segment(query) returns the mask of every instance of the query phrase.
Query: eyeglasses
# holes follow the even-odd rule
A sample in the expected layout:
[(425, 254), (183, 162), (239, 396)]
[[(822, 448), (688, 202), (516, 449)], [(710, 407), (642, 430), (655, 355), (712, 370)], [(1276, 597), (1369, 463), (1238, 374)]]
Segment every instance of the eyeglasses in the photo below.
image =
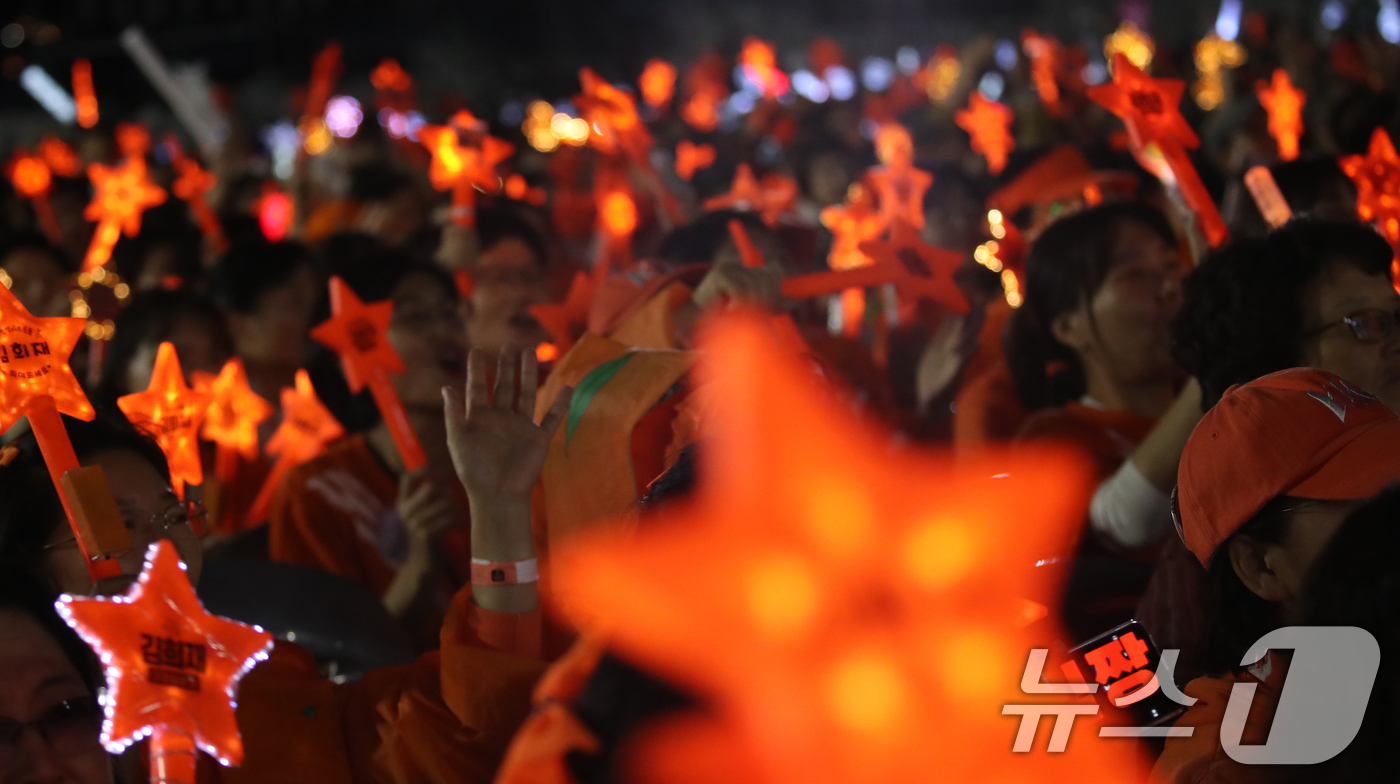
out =
[(55, 752), (66, 755), (84, 753), (98, 746), (103, 713), (96, 697), (86, 696), (58, 703), (36, 719), (28, 722), (22, 722), (15, 719), (0, 717), (0, 766), (7, 766), (13, 762), (25, 731), (31, 729), (44, 739)]
[[(126, 527), (134, 534), (138, 532), (144, 534), (147, 539), (154, 540), (162, 538), (173, 530), (187, 528), (193, 531), (207, 531), (207, 512), (203, 504), (197, 501), (187, 502), (177, 502), (161, 512), (152, 515), (141, 525), (126, 520)], [(76, 541), (72, 536), (61, 541), (45, 545), (42, 549), (47, 550), (77, 545)]]
[(1364, 343), (1376, 343), (1387, 339), (1394, 333), (1397, 323), (1400, 319), (1400, 312), (1377, 309), (1365, 309), (1303, 334), (1304, 339), (1315, 337), (1338, 326), (1347, 326), (1357, 341)]

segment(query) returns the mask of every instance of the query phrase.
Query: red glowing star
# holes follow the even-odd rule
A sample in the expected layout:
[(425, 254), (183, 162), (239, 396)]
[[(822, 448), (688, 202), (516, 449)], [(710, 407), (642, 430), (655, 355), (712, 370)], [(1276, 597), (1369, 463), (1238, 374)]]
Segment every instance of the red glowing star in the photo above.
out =
[(574, 102), (593, 130), (589, 137), (589, 143), (604, 154), (622, 153), (640, 166), (649, 166), (648, 157), (652, 143), (652, 136), (640, 119), (632, 96), (609, 83), (590, 69), (582, 68), (579, 77), (583, 92), (574, 98)]
[(1357, 210), (1362, 221), (1375, 223), (1393, 247), (1400, 245), (1400, 159), (1387, 132), (1378, 127), (1373, 134), (1367, 154), (1346, 156), (1339, 159), (1340, 166), (1358, 187)]
[(1293, 86), (1287, 72), (1282, 68), (1276, 68), (1270, 82), (1257, 81), (1256, 93), (1268, 116), (1268, 130), (1277, 143), (1280, 159), (1287, 161), (1297, 159), (1299, 152), (1299, 140), (1303, 131), (1302, 109), (1306, 101), (1306, 94)]
[(48, 135), (41, 140), (37, 150), (54, 174), (64, 177), (78, 177), (82, 172), (82, 165), (75, 152), (71, 147), (56, 136)]
[(1150, 78), (1121, 52), (1115, 52), (1113, 62), (1113, 82), (1088, 89), (1088, 96), (1107, 108), (1125, 123), (1134, 153), (1140, 158), (1149, 144), (1156, 144), (1172, 173), (1183, 198), (1196, 215), (1202, 231), (1212, 248), (1229, 240), (1228, 228), (1185, 151), (1199, 146), (1199, 140), (1178, 109), (1185, 86), (1183, 80)]
[(923, 196), (934, 180), (932, 175), (913, 166), (914, 153), (912, 139), (904, 127), (895, 123), (886, 123), (877, 130), (875, 139), (877, 156), (883, 165), (869, 169), (865, 177), (878, 200), (880, 215), (887, 222), (900, 218), (919, 229), (924, 226)]
[(15, 153), (7, 165), (6, 173), (18, 194), (26, 198), (35, 199), (47, 196), (52, 186), (52, 175), (49, 167), (40, 156), (29, 154), (22, 149), (16, 149)]
[(392, 91), (406, 91), (412, 87), (412, 81), (409, 75), (394, 58), (386, 58), (372, 71), (370, 77), (371, 83), (377, 90)]
[(170, 468), (172, 485), (177, 495), (183, 498), (185, 483), (197, 485), (204, 481), (199, 450), (198, 435), (210, 405), (210, 396), (206, 393), (190, 389), (186, 384), (174, 346), (169, 342), (163, 342), (159, 347), (150, 383), (145, 391), (118, 397), (118, 406), (132, 423), (155, 440), (165, 454)]
[(744, 40), (739, 58), (743, 74), (750, 83), (757, 87), (764, 97), (776, 98), (788, 93), (790, 80), (776, 65), (776, 57), (772, 45), (756, 37), (750, 36)]
[(299, 370), (296, 375), (295, 387), (284, 387), (281, 391), (282, 422), (267, 442), (267, 452), (293, 464), (303, 463), (319, 455), (327, 444), (343, 436), (344, 430), (318, 398), (305, 370)]
[(175, 195), (186, 202), (206, 238), (217, 252), (222, 252), (227, 244), (217, 217), (209, 205), (206, 196), (217, 185), (217, 176), (202, 169), (196, 161), (186, 156), (173, 135), (167, 135), (165, 145), (171, 156), (172, 165), (177, 176), (171, 188)]
[(196, 387), (208, 393), (210, 397), (207, 415), (202, 432), (204, 438), (249, 460), (255, 460), (259, 453), (258, 426), (274, 414), (273, 406), (250, 389), (242, 360), (235, 356), (226, 362), (218, 376), (195, 373)]
[(119, 122), (116, 127), (115, 132), (116, 143), (119, 151), (125, 157), (144, 158), (151, 148), (151, 138), (149, 130), (141, 123)]
[(505, 179), (504, 191), (508, 198), (538, 206), (542, 206), (547, 201), (547, 195), (543, 188), (531, 188), (523, 176), (515, 172)]
[(1062, 113), (1063, 108), (1060, 102), (1060, 92), (1056, 77), (1060, 68), (1061, 46), (1053, 37), (1042, 35), (1028, 28), (1022, 32), (1022, 47), (1030, 62), (1032, 79), (1035, 89), (1047, 111), (1054, 115)]
[(28, 409), (38, 396), (51, 396), (59, 412), (83, 420), (92, 420), (94, 411), (69, 365), (69, 357), (83, 333), (86, 321), (80, 318), (41, 318), (32, 316), (7, 287), (0, 286), (0, 431), (8, 430)]
[(833, 235), (832, 247), (828, 257), (828, 266), (834, 270), (845, 270), (869, 265), (872, 261), (859, 249), (862, 243), (879, 236), (886, 226), (886, 219), (874, 207), (868, 191), (860, 185), (852, 185), (845, 205), (828, 207), (822, 210), (820, 217), (821, 222)]
[(970, 94), (969, 106), (955, 113), (955, 123), (969, 134), (973, 151), (983, 155), (987, 163), (988, 171), (994, 175), (999, 174), (1006, 166), (1008, 155), (1016, 144), (1010, 130), (1012, 111), (1003, 104), (985, 99), (978, 90)]
[(795, 207), (798, 189), (795, 180), (775, 173), (766, 174), (761, 181), (755, 177), (748, 164), (739, 164), (730, 191), (726, 194), (708, 199), (704, 203), (705, 210), (733, 209), (754, 211), (770, 226), (776, 225), (780, 217)]
[(483, 136), (478, 146), (465, 146), (461, 144), (458, 127), (454, 117), (454, 124), (439, 126), (425, 126), (419, 130), (419, 138), (433, 156), (428, 172), (434, 188), (453, 191), (454, 221), (461, 225), (474, 225), (475, 187), (491, 193), (497, 191), (501, 183), (496, 171), (499, 164), (509, 158), (514, 148), (510, 143), (488, 136)]
[(239, 679), (263, 659), (274, 643), (271, 635), (260, 629), (209, 614), (201, 605), (172, 544), (164, 539), (150, 546), (140, 577), (124, 596), (88, 598), (65, 595), (56, 603), (62, 616), (102, 658), (106, 679), (106, 714), (100, 737), (107, 750), (115, 755), (147, 735), (169, 732), (193, 736), (196, 746), (228, 766), (242, 763), (244, 751), (234, 712)]
[(99, 120), (98, 104), (93, 86), (90, 61), (82, 57), (74, 62), (72, 68), (72, 83), (78, 126), (85, 128), (93, 128)]
[(1082, 459), (1057, 451), (960, 461), (942, 453), (890, 448), (892, 436), (855, 419), (835, 394), (773, 343), (755, 318), (715, 325), (702, 355), (714, 430), (703, 450), (702, 486), (690, 506), (669, 510), (665, 526), (598, 527), (581, 533), (554, 557), (558, 607), (580, 628), (607, 630), (609, 646), (638, 665), (701, 696), (715, 707), (714, 718), (693, 720), (638, 749), (639, 777), (651, 779), (658, 770), (711, 770), (723, 759), (729, 781), (818, 783), (919, 780), (935, 769), (948, 780), (1121, 782), (1139, 773), (1131, 747), (1098, 741), (1091, 717), (1066, 753), (1011, 753), (1015, 722), (1003, 716), (1003, 705), (1030, 702), (1019, 687), (1028, 654), (1046, 641), (1022, 625), (1027, 600), (1054, 607), (1058, 586), (1035, 561), (1074, 548), (1090, 477)]
[(692, 179), (696, 171), (709, 167), (715, 162), (716, 156), (715, 149), (710, 144), (701, 144), (697, 145), (688, 140), (682, 140), (677, 144), (675, 169), (678, 177), (687, 182)]
[(128, 157), (116, 168), (94, 163), (89, 165), (88, 174), (96, 193), (84, 212), (84, 217), (98, 224), (83, 264), (83, 271), (89, 273), (107, 263), (120, 232), (132, 237), (139, 233), (142, 213), (148, 208), (163, 203), (167, 195), (165, 190), (149, 181), (145, 160), (140, 157)]
[(860, 244), (860, 250), (874, 261), (876, 266), (892, 270), (904, 269), (909, 276), (901, 276), (900, 294), (911, 298), (926, 297), (959, 314), (966, 314), (970, 308), (968, 301), (954, 280), (953, 273), (963, 264), (962, 254), (928, 245), (920, 238), (918, 230), (902, 220), (895, 220), (891, 226), (888, 239), (867, 241)]
[(668, 104), (673, 97), (677, 73), (675, 67), (665, 61), (657, 59), (653, 59), (648, 61), (639, 79), (639, 87), (644, 101), (653, 108), (659, 110)]

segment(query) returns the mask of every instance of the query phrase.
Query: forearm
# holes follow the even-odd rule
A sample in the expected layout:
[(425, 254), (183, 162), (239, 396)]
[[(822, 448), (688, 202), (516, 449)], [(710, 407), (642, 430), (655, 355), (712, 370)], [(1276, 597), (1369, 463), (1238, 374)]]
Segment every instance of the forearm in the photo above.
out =
[(1186, 442), (1202, 415), (1200, 385), (1193, 377), (1186, 383), (1178, 397), (1130, 458), (1141, 475), (1154, 487), (1164, 493), (1169, 493), (1176, 484), (1177, 470)]
[[(472, 558), (495, 562), (518, 562), (536, 558), (531, 529), (530, 503), (528, 498), (488, 502), (471, 501), (471, 518)], [(537, 582), (529, 582), (506, 586), (473, 585), (472, 591), (474, 603), (483, 609), (503, 613), (528, 613), (539, 609)]]
[(420, 554), (413, 549), (382, 596), (383, 603), (390, 614), (397, 618), (402, 618), (410, 614), (418, 603), (436, 571), (433, 557), (429, 547), (426, 553)]

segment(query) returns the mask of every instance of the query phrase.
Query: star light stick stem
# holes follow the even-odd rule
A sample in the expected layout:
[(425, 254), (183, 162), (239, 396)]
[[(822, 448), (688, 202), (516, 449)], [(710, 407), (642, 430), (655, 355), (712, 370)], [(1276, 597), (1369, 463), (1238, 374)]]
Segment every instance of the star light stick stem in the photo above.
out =
[(413, 428), (399, 395), (387, 373), (381, 369), (372, 370), (366, 381), (376, 405), (384, 419), (407, 472), (416, 471), (427, 466), (427, 458), (416, 432)]
[(35, 398), (27, 412), (28, 420), (69, 523), (90, 575), (94, 582), (121, 574), (120, 566), (115, 560), (95, 557), (88, 549), (69, 496), (65, 491), (62, 478), (66, 472), (81, 468), (53, 398), (46, 394)]
[(46, 193), (32, 197), (30, 201), (34, 208), (37, 220), (44, 235), (52, 242), (56, 243), (62, 240), (62, 231), (57, 222), (48, 194)]
[(186, 732), (166, 726), (155, 726), (152, 731), (149, 747), (150, 769), (150, 784), (196, 784), (197, 752), (193, 737)]
[(1211, 248), (1219, 247), (1229, 240), (1229, 233), (1224, 221), (1184, 148), (1180, 143), (1173, 139), (1164, 138), (1156, 140), (1166, 162), (1176, 179), (1177, 186), (1185, 202), (1196, 215), (1201, 229)]

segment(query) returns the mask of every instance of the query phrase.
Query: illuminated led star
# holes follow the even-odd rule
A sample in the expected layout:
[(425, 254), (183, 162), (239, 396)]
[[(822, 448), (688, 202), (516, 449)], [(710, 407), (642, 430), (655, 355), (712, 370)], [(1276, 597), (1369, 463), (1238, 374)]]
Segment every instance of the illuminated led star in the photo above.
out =
[(729, 193), (706, 200), (703, 207), (707, 210), (732, 209), (755, 211), (768, 226), (775, 226), (782, 215), (788, 212), (795, 206), (798, 190), (796, 182), (790, 178), (774, 173), (766, 174), (761, 181), (756, 178), (748, 164), (740, 164), (737, 168)]
[(500, 180), (496, 172), (498, 165), (509, 158), (514, 148), (510, 143), (490, 136), (483, 136), (478, 145), (462, 145), (457, 124), (455, 118), (452, 124), (437, 126), (425, 126), (419, 129), (419, 138), (432, 155), (429, 171), (430, 182), (439, 190), (453, 190), (454, 220), (462, 225), (472, 225), (474, 221), (472, 213), (475, 203), (474, 189), (478, 187), (487, 192), (496, 192), (500, 186)]
[(677, 73), (675, 67), (665, 61), (658, 59), (652, 59), (647, 62), (639, 79), (639, 87), (644, 101), (654, 109), (661, 109), (669, 103), (673, 96)]
[(94, 196), (84, 212), (84, 217), (98, 224), (88, 253), (83, 262), (83, 271), (90, 273), (107, 262), (120, 232), (132, 237), (139, 233), (142, 213), (149, 208), (163, 203), (166, 199), (166, 191), (149, 180), (144, 159), (139, 157), (127, 157), (119, 166), (111, 167), (96, 163), (88, 165), (88, 174), (94, 188)]
[(94, 418), (93, 409), (69, 365), (69, 357), (82, 336), (86, 321), (80, 318), (43, 318), (32, 316), (8, 288), (0, 285), (0, 431), (7, 430), (25, 414), (37, 397), (46, 395), (52, 397), (59, 412), (84, 421)]
[(914, 152), (912, 139), (907, 129), (896, 123), (885, 123), (877, 130), (875, 140), (876, 152), (881, 165), (867, 171), (865, 178), (878, 201), (880, 213), (886, 222), (901, 219), (918, 228), (924, 226), (923, 196), (934, 180), (932, 175), (913, 166)]
[(1292, 85), (1286, 69), (1276, 68), (1270, 82), (1257, 81), (1256, 93), (1268, 116), (1268, 130), (1277, 143), (1280, 158), (1285, 161), (1297, 159), (1299, 152), (1299, 140), (1303, 131), (1302, 109), (1306, 101), (1306, 94)]
[(820, 217), (821, 223), (833, 234), (833, 242), (828, 258), (828, 266), (834, 270), (844, 270), (869, 265), (872, 261), (860, 248), (860, 244), (879, 236), (886, 226), (886, 219), (875, 209), (868, 191), (858, 184), (850, 187), (845, 205), (828, 207), (822, 210)]
[(35, 199), (47, 196), (52, 184), (52, 172), (41, 156), (29, 154), (18, 148), (6, 167), (6, 173), (18, 194), (29, 199)]
[(40, 142), (37, 150), (54, 174), (64, 177), (78, 177), (82, 172), (82, 165), (75, 152), (70, 146), (54, 135), (46, 135)]
[(1367, 154), (1346, 156), (1339, 159), (1340, 166), (1358, 187), (1357, 210), (1362, 221), (1375, 223), (1394, 248), (1400, 241), (1400, 159), (1388, 134), (1384, 129), (1377, 128), (1373, 134)]
[(1059, 42), (1052, 37), (1040, 34), (1028, 28), (1022, 32), (1022, 48), (1030, 61), (1032, 81), (1042, 103), (1050, 114), (1059, 116), (1063, 111), (1057, 77), (1061, 66), (1062, 48)]
[(281, 392), (282, 422), (268, 441), (267, 453), (299, 463), (312, 459), (321, 453), (327, 444), (345, 435), (343, 428), (316, 395), (309, 377), (304, 370), (298, 370), (294, 387), (284, 387)]
[(580, 70), (579, 79), (583, 92), (574, 98), (574, 103), (594, 131), (589, 137), (589, 143), (604, 154), (622, 153), (640, 166), (649, 167), (648, 155), (652, 144), (652, 136), (639, 116), (632, 96), (611, 84), (587, 67)]
[(209, 394), (189, 388), (185, 381), (174, 346), (169, 342), (162, 342), (159, 347), (150, 382), (146, 390), (117, 398), (118, 406), (132, 423), (155, 440), (164, 453), (169, 464), (172, 486), (178, 496), (184, 498), (185, 483), (197, 485), (203, 482), (202, 466), (199, 451), (198, 435), (210, 405)]
[(985, 157), (990, 174), (998, 174), (1005, 168), (1009, 153), (1016, 145), (1010, 130), (1012, 111), (1003, 104), (985, 99), (979, 91), (973, 91), (970, 96), (968, 108), (955, 112), (955, 123), (970, 135), (972, 150)]
[(1114, 58), (1112, 82), (1092, 87), (1087, 91), (1090, 97), (1107, 108), (1124, 122), (1134, 148), (1141, 149), (1149, 142), (1170, 139), (1189, 149), (1199, 145), (1198, 137), (1180, 113), (1179, 106), (1186, 84), (1179, 79), (1156, 79), (1147, 75), (1124, 55), (1120, 54)]
[(241, 358), (235, 357), (227, 361), (218, 375), (196, 374), (196, 386), (209, 395), (209, 406), (202, 432), (203, 438), (241, 455), (248, 460), (255, 460), (259, 453), (258, 426), (274, 414), (273, 405), (251, 390)]
[(716, 708), (703, 726), (691, 722), (642, 756), (649, 761), (722, 759), (729, 767), (725, 780), (814, 784), (927, 780), (930, 770), (948, 781), (1024, 781), (1122, 782), (1138, 774), (1131, 746), (1099, 742), (1087, 716), (1065, 754), (1011, 754), (1016, 722), (1001, 715), (1004, 704), (1028, 702), (1019, 685), (1028, 655), (1041, 639), (1021, 626), (1027, 600), (1057, 607), (1053, 579), (1032, 565), (1047, 554), (1073, 551), (1091, 478), (1082, 460), (1056, 450), (958, 462), (949, 454), (890, 448), (893, 436), (858, 420), (834, 393), (775, 345), (755, 317), (714, 325), (698, 373), (715, 416), (702, 451), (702, 483), (689, 507), (667, 510), (665, 525), (628, 526), (625, 533), (605, 525), (577, 535), (552, 563), (559, 605), (579, 628), (606, 629), (610, 648), (657, 676), (688, 689)]
[(150, 546), (141, 575), (125, 596), (109, 598), (60, 597), (57, 607), (65, 619), (102, 658), (106, 678), (105, 717), (100, 738), (108, 751), (115, 754), (158, 729), (192, 734), (198, 747), (227, 766), (240, 764), (245, 753), (235, 718), (236, 697), (239, 681), (257, 662), (266, 659), (274, 638), (263, 630), (209, 614), (201, 605), (171, 542), (162, 540)]
[(312, 337), (338, 353), (342, 359), (347, 382), (354, 393), (360, 391), (376, 371), (404, 373), (404, 363), (385, 336), (393, 315), (393, 304), (390, 300), (367, 304), (361, 301), (341, 278), (333, 277), (330, 282), (332, 299), (338, 301), (334, 315), (311, 331)]
[(677, 175), (683, 180), (688, 182), (692, 179), (696, 171), (709, 167), (715, 162), (716, 154), (714, 147), (708, 144), (695, 144), (688, 140), (683, 140), (677, 143), (675, 168)]
[(926, 297), (959, 314), (966, 314), (970, 307), (966, 297), (954, 280), (953, 273), (964, 263), (962, 254), (932, 246), (922, 241), (917, 230), (903, 221), (897, 220), (892, 224), (888, 239), (865, 241), (859, 246), (861, 251), (874, 260), (875, 265), (907, 274), (900, 275), (894, 282), (902, 295), (912, 298)]

